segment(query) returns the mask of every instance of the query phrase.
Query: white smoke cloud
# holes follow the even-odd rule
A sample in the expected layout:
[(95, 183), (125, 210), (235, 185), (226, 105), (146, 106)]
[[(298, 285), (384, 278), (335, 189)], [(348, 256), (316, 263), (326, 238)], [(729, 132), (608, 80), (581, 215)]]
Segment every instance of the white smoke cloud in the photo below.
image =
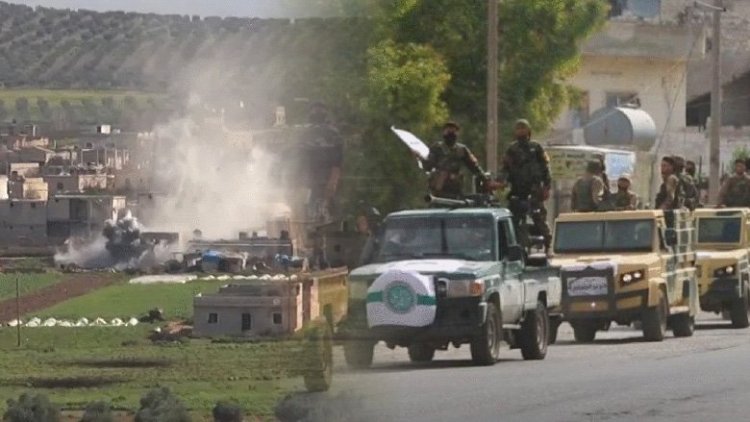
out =
[(155, 128), (156, 143), (153, 173), (153, 190), (164, 195), (155, 200), (155, 208), (148, 218), (149, 229), (160, 231), (176, 231), (187, 237), (196, 229), (200, 229), (206, 238), (236, 238), (239, 231), (263, 228), (273, 214), (274, 204), (282, 201), (283, 195), (270, 176), (274, 164), (271, 156), (253, 148), (248, 134), (236, 133), (232, 136), (226, 136), (221, 125), (207, 129), (206, 125), (200, 129), (189, 119), (178, 119)]

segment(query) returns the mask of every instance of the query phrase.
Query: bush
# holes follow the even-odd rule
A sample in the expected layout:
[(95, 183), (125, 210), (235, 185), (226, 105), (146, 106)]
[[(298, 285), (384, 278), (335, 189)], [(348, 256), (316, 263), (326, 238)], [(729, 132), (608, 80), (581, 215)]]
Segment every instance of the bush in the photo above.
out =
[(231, 403), (223, 402), (219, 402), (214, 408), (212, 413), (215, 422), (243, 422), (243, 417), (244, 411), (239, 405)]
[(135, 422), (190, 422), (191, 419), (186, 408), (179, 398), (175, 395), (166, 387), (161, 387), (149, 391), (140, 401), (141, 406), (135, 417)]
[(91, 403), (85, 408), (85, 412), (80, 422), (113, 422), (114, 419), (112, 411), (112, 407), (110, 403), (101, 401)]
[(58, 407), (51, 403), (45, 395), (24, 393), (19, 397), (18, 401), (11, 399), (7, 401), (7, 409), (3, 416), (3, 422), (58, 422), (60, 416), (60, 412)]

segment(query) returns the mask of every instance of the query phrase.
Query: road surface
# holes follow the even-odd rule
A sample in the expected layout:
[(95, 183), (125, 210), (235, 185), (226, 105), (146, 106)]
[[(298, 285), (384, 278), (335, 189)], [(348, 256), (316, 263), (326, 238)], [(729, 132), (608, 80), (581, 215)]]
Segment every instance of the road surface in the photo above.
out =
[(643, 343), (640, 333), (627, 327), (614, 327), (611, 331), (597, 334), (597, 341), (590, 345), (575, 345), (569, 325), (561, 325), (558, 344), (551, 346), (545, 361), (523, 361), (518, 350), (504, 350), (501, 361), (493, 367), (474, 367), (470, 365), (468, 346), (437, 353), (434, 363), (416, 365), (410, 363), (404, 349), (391, 350), (378, 345), (373, 369), (365, 371), (350, 371), (340, 362), (344, 359), (338, 356), (333, 390), (325, 394), (307, 395), (302, 399), (311, 410), (307, 420), (394, 421), (619, 421), (643, 420), (664, 421), (707, 421), (750, 420), (750, 329), (735, 330), (715, 315), (701, 315), (694, 337), (678, 339), (671, 336), (661, 343)]

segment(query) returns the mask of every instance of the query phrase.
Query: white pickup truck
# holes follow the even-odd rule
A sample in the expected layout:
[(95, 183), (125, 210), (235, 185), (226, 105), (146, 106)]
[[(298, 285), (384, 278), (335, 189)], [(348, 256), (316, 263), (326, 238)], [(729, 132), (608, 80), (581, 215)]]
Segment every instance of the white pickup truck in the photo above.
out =
[(498, 359), (501, 342), (505, 341), (513, 348), (520, 348), (524, 359), (542, 359), (546, 356), (550, 329), (550, 313), (559, 308), (562, 288), (558, 268), (548, 266), (546, 259), (524, 260), (524, 250), (517, 241), (509, 210), (500, 208), (488, 207), (448, 207), (396, 212), (388, 216), (378, 237), (376, 249), (366, 264), (350, 272), (348, 314), (338, 330), (344, 340), (347, 363), (353, 367), (369, 367), (373, 360), (373, 346), (381, 340), (390, 348), (406, 347), (413, 362), (431, 361), (436, 351), (469, 344), (473, 363), (480, 365), (493, 365)]

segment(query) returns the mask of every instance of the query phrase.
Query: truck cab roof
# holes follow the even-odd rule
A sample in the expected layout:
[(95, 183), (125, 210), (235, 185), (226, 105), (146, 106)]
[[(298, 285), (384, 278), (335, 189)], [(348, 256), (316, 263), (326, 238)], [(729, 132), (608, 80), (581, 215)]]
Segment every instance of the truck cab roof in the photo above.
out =
[(511, 213), (508, 209), (502, 208), (465, 207), (467, 208), (460, 207), (462, 208), (438, 208), (420, 209), (400, 211), (389, 214), (387, 218), (411, 217), (440, 216), (446, 216), (453, 215), (466, 216), (489, 215), (496, 219), (502, 219), (511, 218)]

